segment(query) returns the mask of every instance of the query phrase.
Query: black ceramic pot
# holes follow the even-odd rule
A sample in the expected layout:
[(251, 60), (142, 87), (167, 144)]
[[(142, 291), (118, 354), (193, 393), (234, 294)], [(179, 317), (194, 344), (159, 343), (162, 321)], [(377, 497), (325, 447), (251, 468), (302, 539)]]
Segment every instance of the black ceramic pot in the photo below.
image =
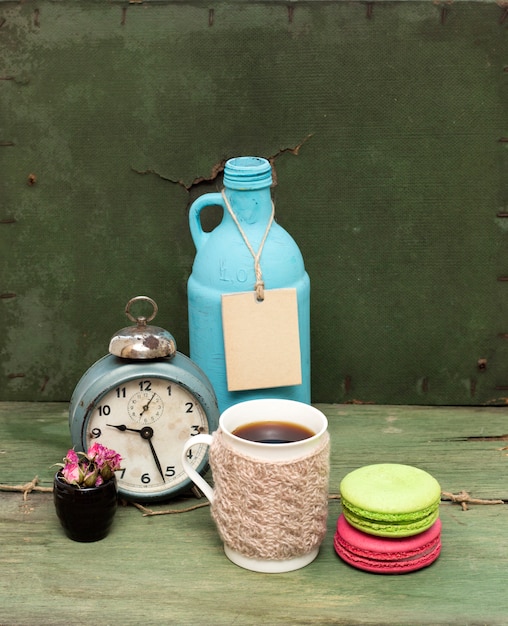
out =
[(116, 482), (114, 478), (97, 487), (82, 488), (68, 484), (58, 472), (55, 476), (54, 481), (53, 494), (56, 511), (61, 524), (67, 536), (74, 541), (85, 542), (91, 542), (103, 539), (108, 533), (111, 527), (117, 507), (117, 493)]

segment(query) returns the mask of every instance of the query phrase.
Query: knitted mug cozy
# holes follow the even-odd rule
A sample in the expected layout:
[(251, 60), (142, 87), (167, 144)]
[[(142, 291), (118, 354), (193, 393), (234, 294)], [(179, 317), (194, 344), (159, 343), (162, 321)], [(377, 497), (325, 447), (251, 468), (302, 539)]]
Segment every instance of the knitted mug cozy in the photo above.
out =
[(229, 447), (220, 428), (214, 434), (209, 454), (209, 458), (214, 480), (214, 496), (211, 513), (223, 542), (234, 550), (247, 557), (265, 560), (286, 560), (307, 554), (320, 545), (326, 533), (326, 524), (328, 509), (328, 490), (330, 445), (328, 432), (324, 435), (319, 447), (306, 455), (291, 461), (268, 462), (243, 455)]

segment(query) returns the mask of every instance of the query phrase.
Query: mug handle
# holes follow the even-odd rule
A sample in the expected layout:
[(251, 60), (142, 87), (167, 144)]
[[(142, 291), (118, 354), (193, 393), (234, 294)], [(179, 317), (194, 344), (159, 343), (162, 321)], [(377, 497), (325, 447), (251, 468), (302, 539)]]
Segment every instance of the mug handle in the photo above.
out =
[(212, 505), (214, 498), (214, 494), (213, 489), (195, 469), (189, 462), (187, 458), (187, 453), (194, 445), (203, 444), (210, 446), (213, 439), (212, 435), (206, 434), (198, 434), (187, 440), (183, 447), (181, 460), (182, 460), (183, 469), (188, 476), (199, 488)]

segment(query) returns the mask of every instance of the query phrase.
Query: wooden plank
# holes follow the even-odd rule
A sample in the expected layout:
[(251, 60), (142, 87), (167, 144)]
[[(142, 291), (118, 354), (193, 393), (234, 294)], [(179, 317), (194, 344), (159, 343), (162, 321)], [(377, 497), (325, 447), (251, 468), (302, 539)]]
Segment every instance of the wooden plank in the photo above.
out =
[[(504, 408), (409, 407), (325, 405), (335, 436), (332, 466), (332, 481), (338, 481), (349, 471), (359, 466), (381, 462), (405, 463), (421, 467), (436, 476), (444, 490), (454, 492), (464, 489), (478, 497), (491, 498), (508, 498), (508, 486), (504, 478), (508, 465), (507, 450), (500, 449), (508, 444), (508, 437), (506, 441), (494, 439), (508, 432), (507, 414)], [(338, 482), (332, 483), (332, 490), (337, 488)]]
[[(27, 504), (11, 495), (2, 498), (2, 536), (9, 539), (3, 546), (0, 561), (1, 580), (1, 624), (61, 624), (98, 621), (109, 624), (280, 624), (413, 624), (506, 624), (506, 569), (508, 558), (505, 531), (508, 520), (505, 508), (480, 507), (467, 512), (446, 504), (442, 509), (444, 547), (440, 559), (429, 569), (401, 577), (383, 577), (362, 573), (346, 566), (335, 556), (331, 544), (334, 520), (340, 509), (338, 502), (331, 505), (329, 531), (319, 557), (312, 565), (298, 572), (282, 575), (261, 575), (241, 570), (227, 561), (223, 554), (207, 509), (180, 516), (144, 518), (134, 508), (120, 509), (111, 536), (95, 544), (77, 544), (66, 539), (58, 528), (50, 498), (44, 495), (32, 496)], [(11, 513), (10, 524), (5, 518), (6, 499)]]
[[(380, 462), (401, 462), (419, 466), (436, 475), (444, 490), (453, 492), (466, 489), (479, 498), (508, 498), (508, 484), (502, 479), (508, 463), (507, 451), (501, 450), (508, 440), (467, 440), (468, 437), (499, 437), (508, 432), (506, 409), (473, 407), (409, 407), (366, 405), (321, 405), (329, 418), (334, 446), (330, 485), (331, 491), (337, 491), (340, 479), (349, 471), (361, 465)], [(67, 403), (0, 403), (0, 425), (1, 429), (0, 482), (23, 483), (38, 475), (42, 484), (50, 485), (54, 469), (51, 465), (62, 459), (71, 443), (67, 423)]]
[[(367, 574), (348, 567), (336, 557), (332, 545), (334, 526), (341, 509), (339, 500), (330, 500), (328, 533), (317, 560), (305, 569), (288, 574), (266, 575), (240, 570), (225, 558), (207, 507), (180, 515), (145, 517), (133, 506), (120, 507), (110, 536), (95, 544), (79, 544), (66, 539), (57, 522), (50, 493), (30, 493), (25, 502), (21, 494), (0, 492), (0, 622), (1, 626), (81, 623), (126, 624), (187, 624), (234, 625), (285, 624), (373, 624), (390, 626), (458, 624), (506, 624), (508, 605), (506, 594), (506, 570), (508, 566), (507, 506), (473, 506), (465, 512), (456, 504), (442, 503), (443, 549), (440, 559), (428, 569), (401, 577), (386, 577)], [(329, 417), (332, 440), (332, 493), (337, 491), (339, 480), (351, 469), (364, 464), (389, 460), (420, 465), (440, 479), (443, 488), (453, 491), (469, 488), (475, 496), (507, 496), (505, 482), (507, 458), (498, 448), (501, 442), (451, 441), (454, 437), (500, 435), (506, 422), (505, 412), (497, 409), (469, 409), (320, 405)], [(0, 404), (0, 483), (26, 482), (37, 472), (46, 486), (53, 475), (49, 465), (62, 457), (69, 443), (65, 404), (5, 404)], [(156, 506), (159, 510), (184, 506), (196, 501), (183, 500)]]

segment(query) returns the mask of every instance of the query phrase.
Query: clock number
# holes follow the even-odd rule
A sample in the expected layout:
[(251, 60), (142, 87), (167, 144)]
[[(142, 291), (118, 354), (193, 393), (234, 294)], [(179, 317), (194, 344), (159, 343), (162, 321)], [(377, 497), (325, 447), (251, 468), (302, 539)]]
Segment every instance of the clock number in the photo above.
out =
[(102, 416), (106, 416), (110, 415), (111, 411), (111, 409), (109, 405), (100, 405), (98, 408), (99, 415)]
[(191, 432), (191, 436), (194, 436), (200, 434), (200, 426), (198, 425), (192, 425), (191, 427), (193, 430), (193, 432)]
[(193, 411), (193, 406), (194, 406), (192, 402), (186, 402), (185, 405), (187, 408), (186, 413), (192, 413)]
[(168, 394), (168, 396), (171, 396), (171, 386), (170, 384), (167, 388)]
[(193, 457), (192, 449), (189, 449), (186, 455), (186, 456), (190, 461)]
[(116, 392), (117, 398), (125, 398), (126, 396), (126, 388), (124, 387), (120, 388), (119, 386), (117, 389), (116, 387)]
[(151, 481), (150, 477), (148, 473), (146, 473), (141, 476), (141, 482), (144, 484), (149, 484)]
[(102, 433), (100, 428), (93, 428), (90, 433), (91, 438), (95, 439), (100, 437)]
[(126, 469), (124, 468), (122, 468), (116, 471), (119, 473), (120, 473), (120, 479), (123, 479), (125, 474)]
[(141, 391), (151, 391), (151, 381), (147, 380), (145, 381), (141, 381), (139, 382), (139, 386)]
[(176, 475), (176, 471), (175, 466), (167, 466), (165, 476), (168, 477), (172, 477)]

